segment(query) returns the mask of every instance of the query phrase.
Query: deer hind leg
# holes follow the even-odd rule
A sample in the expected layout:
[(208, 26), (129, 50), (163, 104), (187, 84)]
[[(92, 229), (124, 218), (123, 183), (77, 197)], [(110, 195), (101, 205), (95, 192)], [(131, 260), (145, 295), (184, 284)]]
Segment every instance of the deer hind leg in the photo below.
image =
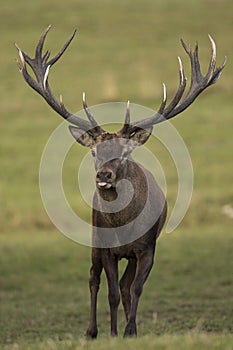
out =
[(141, 295), (143, 288), (143, 286), (150, 272), (153, 265), (154, 257), (154, 253), (153, 251), (149, 252), (148, 251), (141, 254), (138, 258), (135, 277), (132, 284), (130, 289), (131, 299), (131, 305), (129, 317), (128, 322), (126, 326), (124, 335), (125, 337), (130, 336), (136, 336), (137, 334), (136, 320), (136, 316), (139, 299)]
[(131, 305), (131, 301), (130, 288), (133, 281), (135, 277), (136, 267), (137, 262), (136, 259), (129, 259), (126, 269), (120, 281), (120, 286), (122, 301), (126, 318), (127, 322), (129, 319), (129, 317)]
[(117, 326), (117, 319), (118, 307), (120, 302), (120, 298), (118, 282), (118, 259), (110, 254), (107, 253), (104, 259), (103, 260), (103, 264), (105, 272), (107, 277), (108, 287), (108, 296), (110, 308), (111, 324), (111, 334), (112, 336), (116, 336), (118, 335)]
[(91, 304), (90, 319), (90, 323), (86, 333), (87, 338), (96, 338), (98, 333), (97, 324), (97, 296), (99, 288), (100, 283), (100, 279), (101, 273), (103, 268), (101, 258), (99, 257), (97, 258), (92, 258), (92, 266), (90, 270), (90, 276), (89, 283), (90, 293), (91, 299), (90, 297)]

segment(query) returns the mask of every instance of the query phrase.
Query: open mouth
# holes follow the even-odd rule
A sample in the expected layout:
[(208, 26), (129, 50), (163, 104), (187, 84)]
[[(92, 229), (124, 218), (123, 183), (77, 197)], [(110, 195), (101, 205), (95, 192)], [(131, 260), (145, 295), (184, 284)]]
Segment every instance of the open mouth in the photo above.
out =
[(112, 184), (107, 182), (97, 182), (97, 187), (101, 189), (108, 189), (112, 187)]

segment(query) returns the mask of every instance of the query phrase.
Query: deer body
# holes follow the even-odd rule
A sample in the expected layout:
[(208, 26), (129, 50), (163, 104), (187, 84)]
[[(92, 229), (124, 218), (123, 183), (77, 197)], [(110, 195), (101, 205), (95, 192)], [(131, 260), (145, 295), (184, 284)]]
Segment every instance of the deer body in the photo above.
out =
[[(148, 185), (143, 172), (138, 174), (138, 169), (139, 165), (130, 161), (129, 166), (130, 170), (127, 174), (128, 177), (132, 176), (132, 181), (134, 184), (135, 195), (128, 207), (121, 212), (114, 214), (105, 213), (102, 211), (93, 210), (93, 238), (98, 245), (100, 239), (102, 244), (102, 237), (101, 232), (98, 236), (98, 228), (103, 226), (116, 227), (122, 226), (129, 221), (133, 221), (132, 224), (118, 241), (119, 246), (111, 248), (92, 248), (92, 263), (90, 280), (91, 304), (91, 321), (87, 332), (87, 336), (92, 338), (97, 336), (96, 309), (96, 300), (100, 282), (100, 275), (103, 268), (107, 277), (109, 292), (109, 299), (111, 318), (111, 335), (117, 336), (117, 310), (120, 302), (120, 298), (118, 282), (118, 261), (123, 258), (128, 259), (128, 264), (125, 272), (120, 281), (120, 290), (127, 323), (124, 336), (137, 335), (136, 322), (136, 315), (139, 298), (142, 292), (143, 286), (153, 265), (156, 242), (164, 224), (166, 217), (166, 204), (165, 199), (160, 189), (150, 173), (148, 173), (149, 180), (150, 201), (149, 210), (145, 213), (144, 218), (147, 224), (155, 218), (155, 221), (147, 232), (135, 240), (134, 235), (135, 230), (133, 218), (138, 216), (143, 209), (142, 205), (146, 198), (148, 189)], [(110, 190), (98, 189), (93, 199), (98, 202), (98, 197), (104, 196), (105, 200), (111, 200), (116, 197)], [(124, 245), (120, 244), (126, 240), (125, 235), (132, 242)], [(109, 235), (115, 234), (111, 229)], [(135, 179), (135, 170), (137, 170), (137, 176)]]
[[(136, 313), (139, 299), (145, 282), (153, 265), (156, 240), (162, 230), (166, 217), (166, 202), (163, 194), (151, 173), (142, 166), (134, 161), (130, 154), (135, 142), (141, 144), (150, 136), (146, 129), (138, 135), (137, 141), (128, 142), (121, 135), (105, 133), (99, 136), (98, 141), (85, 137), (81, 143), (87, 146), (93, 143), (92, 148), (94, 155), (96, 172), (96, 190), (93, 201), (93, 241), (91, 274), (89, 283), (91, 296), (91, 316), (90, 323), (87, 333), (88, 337), (93, 338), (97, 337), (97, 324), (96, 315), (97, 295), (99, 288), (101, 271), (104, 269), (107, 277), (109, 293), (109, 301), (111, 317), (111, 332), (112, 336), (117, 336), (117, 311), (120, 300), (118, 269), (118, 261), (123, 258), (128, 259), (128, 264), (125, 272), (120, 281), (120, 290), (127, 322), (124, 336), (136, 335)], [(80, 143), (80, 135), (77, 129), (71, 127), (71, 133)], [(128, 182), (132, 187), (132, 197), (126, 206), (129, 194)], [(119, 199), (116, 208), (111, 208), (111, 203)], [(139, 222), (135, 220), (141, 215)]]
[[(165, 197), (150, 172), (141, 165), (133, 161), (131, 154), (134, 148), (144, 144), (150, 136), (153, 126), (156, 124), (172, 118), (187, 108), (203, 90), (217, 81), (226, 63), (226, 58), (220, 67), (216, 67), (216, 46), (213, 40), (209, 35), (212, 49), (210, 64), (206, 75), (202, 77), (198, 56), (198, 46), (197, 42), (194, 51), (181, 40), (183, 46), (190, 59), (192, 76), (188, 93), (183, 97), (186, 86), (186, 79), (181, 59), (179, 58), (179, 70), (180, 82), (178, 90), (171, 102), (166, 107), (167, 100), (165, 84), (163, 99), (158, 111), (151, 117), (135, 122), (130, 122), (130, 111), (128, 102), (123, 128), (116, 133), (108, 133), (98, 124), (87, 106), (84, 95), (83, 104), (88, 120), (83, 119), (69, 112), (65, 107), (61, 97), (59, 102), (53, 95), (48, 82), (49, 69), (60, 58), (74, 37), (75, 32), (66, 43), (59, 53), (49, 60), (50, 52), (42, 54), (44, 42), (50, 27), (48, 27), (41, 37), (36, 48), (35, 58), (31, 58), (16, 45), (21, 60), (20, 71), (28, 84), (41, 95), (52, 108), (65, 119), (77, 127), (69, 126), (71, 133), (78, 143), (91, 149), (96, 171), (96, 190), (93, 201), (93, 213), (92, 217), (93, 233), (92, 264), (89, 281), (91, 301), (90, 323), (87, 332), (87, 338), (95, 338), (98, 332), (97, 325), (97, 294), (99, 289), (101, 272), (105, 271), (108, 283), (111, 320), (111, 332), (112, 336), (117, 336), (117, 311), (121, 295), (127, 322), (124, 335), (131, 336), (137, 335), (136, 316), (139, 299), (145, 282), (153, 266), (156, 241), (163, 227), (166, 218), (167, 208)], [(118, 269), (118, 261), (123, 258), (128, 259), (128, 264), (124, 273), (119, 282)], [(35, 74), (35, 78), (30, 75), (27, 70), (28, 64)]]

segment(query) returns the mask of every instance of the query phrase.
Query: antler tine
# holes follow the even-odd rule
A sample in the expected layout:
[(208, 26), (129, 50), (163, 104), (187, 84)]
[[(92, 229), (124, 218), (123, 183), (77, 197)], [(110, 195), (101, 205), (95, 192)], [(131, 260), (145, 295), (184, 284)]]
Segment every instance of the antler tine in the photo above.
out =
[(174, 112), (173, 110), (171, 117), (172, 117), (183, 111), (185, 109), (194, 101), (199, 94), (209, 86), (217, 81), (223, 68), (224, 68), (226, 61), (219, 67), (215, 69), (216, 61), (216, 44), (209, 34), (209, 40), (210, 38), (212, 52), (209, 67), (206, 75), (204, 76), (201, 74), (200, 65), (198, 57), (198, 44), (197, 42), (193, 54), (191, 50), (188, 54), (190, 59), (192, 75), (191, 78), (191, 82), (189, 90), (183, 101), (180, 104)]
[(138, 128), (147, 128), (163, 121), (171, 118), (175, 116), (183, 111), (196, 99), (199, 94), (209, 86), (215, 83), (219, 78), (224, 67), (226, 63), (226, 56), (221, 66), (216, 68), (216, 45), (214, 41), (209, 34), (209, 39), (211, 44), (212, 52), (209, 67), (206, 75), (204, 77), (201, 73), (199, 60), (198, 55), (198, 44), (197, 41), (193, 52), (189, 44), (189, 48), (181, 38), (182, 45), (185, 51), (188, 55), (190, 60), (191, 68), (191, 81), (189, 89), (187, 94), (183, 97), (182, 97), (186, 87), (186, 79), (181, 59), (178, 56), (179, 64), (180, 78), (180, 82), (179, 87), (175, 96), (166, 109), (166, 98), (165, 96), (160, 107), (157, 113), (151, 117), (145, 119), (135, 123), (131, 124), (131, 130)]
[(170, 103), (167, 108), (166, 107), (163, 113), (160, 113), (165, 117), (175, 108), (181, 99), (186, 87), (186, 83), (187, 79), (185, 76), (182, 62), (179, 56), (178, 55), (179, 68), (180, 82), (179, 87), (176, 94), (173, 99)]
[(206, 77), (207, 80), (209, 85), (213, 84), (218, 80), (225, 65), (227, 60), (227, 58), (225, 55), (224, 60), (221, 66), (215, 69), (216, 61), (216, 45), (212, 37), (208, 34), (209, 39), (211, 43), (212, 51), (212, 56), (210, 62), (208, 71)]
[(211, 44), (212, 52), (212, 54), (209, 66), (208, 71), (205, 78), (209, 82), (210, 78), (211, 79), (215, 69), (216, 61), (216, 45), (214, 41), (210, 35), (208, 34), (209, 39)]
[(84, 91), (83, 94), (83, 107), (88, 118), (93, 128), (95, 128), (97, 131), (102, 132), (104, 131), (98, 124), (89, 109), (86, 102), (86, 95)]
[(221, 73), (221, 72), (225, 65), (226, 61), (219, 67), (215, 69), (216, 61), (216, 45), (213, 39), (209, 36), (212, 52), (209, 67), (206, 75), (204, 77), (201, 73), (200, 67), (200, 63), (198, 57), (198, 45), (197, 41), (193, 53), (190, 47), (189, 51), (183, 40), (181, 40), (183, 46), (185, 50), (188, 54), (190, 59), (191, 69), (191, 81), (189, 90), (187, 94), (181, 102), (171, 112), (166, 118), (169, 119), (180, 113), (184, 110), (196, 99), (199, 94), (209, 86), (217, 81)]
[(127, 102), (125, 118), (123, 126), (118, 132), (118, 134), (122, 136), (127, 138), (128, 136), (129, 138), (129, 133), (131, 129), (130, 118), (130, 101), (128, 100)]
[(192, 51), (190, 46), (189, 44), (189, 49), (182, 38), (181, 41), (180, 39), (181, 43), (184, 49), (188, 55), (190, 60), (191, 68), (191, 81), (189, 90), (188, 95), (191, 90), (192, 90), (194, 85), (196, 81), (198, 81), (203, 78), (200, 71), (200, 66), (198, 56), (198, 43), (196, 40), (195, 48), (193, 52)]
[(25, 65), (25, 61), (24, 56), (21, 49), (20, 48), (16, 42), (15, 45), (15, 46), (18, 51), (21, 63), (20, 65), (20, 63), (17, 59), (17, 63), (18, 61), (20, 71), (21, 71), (23, 66)]
[(49, 71), (49, 70), (51, 66), (49, 65), (48, 65), (45, 72), (44, 76), (43, 83), (44, 90), (46, 90), (46, 84), (48, 79)]
[(150, 127), (155, 124), (159, 123), (165, 120), (163, 113), (166, 105), (167, 99), (166, 89), (166, 85), (163, 82), (163, 99), (161, 103), (160, 107), (157, 113), (151, 117), (146, 118), (140, 121), (134, 122), (129, 125), (129, 128), (127, 128), (128, 135), (130, 138), (130, 135), (134, 133), (137, 130), (141, 128), (142, 129), (146, 129)]
[(163, 82), (163, 98), (162, 102), (158, 111), (158, 114), (162, 114), (164, 111), (166, 104), (167, 100), (166, 87), (166, 86)]
[(41, 88), (37, 82), (28, 74), (27, 69), (26, 63), (27, 63), (32, 67), (31, 63), (32, 61), (32, 60), (28, 55), (23, 52), (17, 44), (15, 44), (16, 47), (19, 53), (20, 61), (21, 59), (21, 65), (19, 62), (19, 69), (25, 80), (32, 88), (40, 94), (42, 95), (42, 91)]
[(60, 51), (59, 50), (58, 54), (53, 57), (48, 63), (48, 64), (52, 65), (58, 61), (59, 59), (63, 54), (70, 44), (74, 37), (77, 31), (76, 28), (71, 36)]
[(43, 33), (39, 40), (38, 44), (37, 44), (35, 53), (35, 57), (40, 58), (42, 57), (42, 52), (44, 43), (47, 35), (52, 26), (53, 25), (49, 25)]
[(126, 125), (130, 125), (130, 102), (128, 99), (126, 110), (126, 112), (124, 124)]
[(165, 84), (163, 84), (163, 98), (162, 102), (158, 111), (154, 116), (132, 124), (130, 129), (130, 133), (132, 133), (135, 129), (140, 128), (147, 128), (154, 124), (160, 123), (160, 122), (164, 121), (166, 117), (175, 107), (179, 102), (180, 101), (185, 90), (186, 84), (186, 80), (187, 80), (185, 76), (182, 62), (179, 56), (178, 55), (179, 69), (179, 74), (180, 80), (179, 87), (176, 94), (173, 99), (167, 107), (166, 106), (167, 99), (166, 88)]
[(210, 81), (209, 82), (208, 86), (209, 86), (217, 82), (217, 81), (220, 77), (223, 69), (225, 66), (227, 61), (227, 57), (225, 55), (223, 62), (220, 66), (216, 68)]
[[(91, 134), (94, 135), (104, 131), (102, 130), (95, 121), (95, 124), (92, 119), (88, 119), (92, 122), (89, 122), (69, 112), (65, 107), (61, 98), (59, 103), (52, 93), (48, 83), (48, 79), (50, 67), (55, 64), (65, 51), (75, 36), (76, 30), (74, 31), (72, 35), (68, 40), (60, 51), (49, 61), (48, 60), (50, 53), (48, 50), (42, 57), (43, 46), (47, 35), (51, 27), (50, 25), (44, 32), (40, 38), (38, 43), (36, 47), (35, 57), (31, 58), (25, 53), (20, 49), (18, 45), (15, 46), (18, 50), (21, 61), (20, 70), (26, 82), (43, 97), (50, 106), (59, 114), (65, 119)], [(26, 63), (29, 64), (35, 74), (36, 80), (28, 73)]]

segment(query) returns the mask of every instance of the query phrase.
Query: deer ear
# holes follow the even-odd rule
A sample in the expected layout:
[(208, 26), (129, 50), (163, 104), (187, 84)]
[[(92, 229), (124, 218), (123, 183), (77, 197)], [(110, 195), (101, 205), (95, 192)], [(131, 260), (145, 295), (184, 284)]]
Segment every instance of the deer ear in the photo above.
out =
[(130, 140), (133, 141), (134, 147), (135, 147), (139, 146), (143, 144), (147, 141), (151, 134), (152, 128), (148, 128), (150, 129), (140, 129), (132, 134), (132, 136), (130, 136)]
[(93, 147), (94, 143), (94, 140), (92, 136), (90, 135), (85, 131), (80, 128), (75, 127), (73, 126), (69, 126), (69, 129), (72, 135), (78, 143), (82, 145), (83, 146), (89, 147)]

